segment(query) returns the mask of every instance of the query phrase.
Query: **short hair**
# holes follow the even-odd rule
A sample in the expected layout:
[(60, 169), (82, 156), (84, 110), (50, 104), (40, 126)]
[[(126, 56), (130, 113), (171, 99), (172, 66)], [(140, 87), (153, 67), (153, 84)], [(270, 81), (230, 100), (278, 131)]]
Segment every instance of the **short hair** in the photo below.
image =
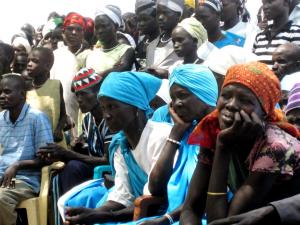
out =
[(48, 62), (50, 67), (49, 70), (51, 69), (54, 63), (54, 55), (52, 50), (48, 48), (42, 47), (36, 47), (31, 51), (37, 51), (41, 53), (43, 58)]
[(9, 79), (10, 81), (14, 81), (18, 84), (17, 85), (18, 90), (26, 92), (26, 87), (24, 78), (19, 74), (15, 73), (7, 73), (2, 75), (2, 79), (0, 80)]

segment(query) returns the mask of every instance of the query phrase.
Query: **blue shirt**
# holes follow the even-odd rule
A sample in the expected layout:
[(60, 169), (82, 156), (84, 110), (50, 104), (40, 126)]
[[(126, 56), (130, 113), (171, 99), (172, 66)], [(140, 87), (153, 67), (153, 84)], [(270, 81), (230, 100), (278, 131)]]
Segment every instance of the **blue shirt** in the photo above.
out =
[[(10, 122), (9, 111), (5, 110), (0, 113), (0, 144), (3, 149), (2, 155), (0, 155), (0, 178), (9, 166), (18, 161), (36, 159), (36, 151), (43, 145), (53, 142), (51, 124), (48, 118), (44, 113), (32, 108), (27, 104), (25, 103), (19, 116), (15, 123)], [(36, 192), (39, 192), (40, 180), (40, 170), (33, 170), (18, 170), (17, 173), (16, 178), (28, 183)]]
[(245, 42), (245, 38), (242, 37), (238, 35), (234, 34), (230, 32), (226, 32), (222, 31), (224, 38), (213, 43), (219, 49), (224, 47), (228, 45), (233, 45), (241, 47), (243, 47)]

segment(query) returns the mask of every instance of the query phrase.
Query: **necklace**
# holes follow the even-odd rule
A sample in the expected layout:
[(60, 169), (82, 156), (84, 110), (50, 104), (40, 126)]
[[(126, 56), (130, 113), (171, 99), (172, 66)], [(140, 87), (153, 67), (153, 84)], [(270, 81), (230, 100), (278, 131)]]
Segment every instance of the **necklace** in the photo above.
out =
[(165, 34), (163, 34), (160, 39), (160, 42), (163, 43), (167, 43), (173, 38), (169, 37), (167, 40), (163, 40), (163, 39), (165, 36)]
[(73, 54), (77, 55), (82, 51), (83, 45), (81, 43), (80, 48)]
[(119, 43), (113, 47), (108, 49), (102, 48), (103, 52), (108, 52), (113, 50), (119, 46), (121, 44)]

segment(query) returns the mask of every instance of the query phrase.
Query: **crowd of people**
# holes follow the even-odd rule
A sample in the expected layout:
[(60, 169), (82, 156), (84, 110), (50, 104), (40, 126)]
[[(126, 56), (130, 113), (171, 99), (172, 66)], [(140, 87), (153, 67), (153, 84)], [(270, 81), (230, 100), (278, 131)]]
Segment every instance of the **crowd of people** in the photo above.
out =
[[(85, 17), (74, 11), (62, 16), (53, 11), (49, 16), (46, 23), (36, 29), (29, 24), (25, 24), (9, 43), (0, 42), (0, 225), (24, 224), (25, 219), (15, 210), (22, 201), (37, 196), (39, 192), (41, 167), (57, 162), (64, 162), (64, 168), (52, 175), (49, 208), (52, 218), (48, 221), (50, 225), (93, 224), (131, 224), (154, 225), (178, 224), (241, 225), (300, 224), (300, 0), (264, 0), (256, 18), (251, 18), (243, 0), (136, 0), (135, 13), (122, 13), (117, 5), (107, 5), (96, 9), (94, 18)], [(134, 221), (135, 199), (147, 195), (163, 200), (152, 214)], [(99, 176), (95, 174), (99, 168), (107, 172)]]

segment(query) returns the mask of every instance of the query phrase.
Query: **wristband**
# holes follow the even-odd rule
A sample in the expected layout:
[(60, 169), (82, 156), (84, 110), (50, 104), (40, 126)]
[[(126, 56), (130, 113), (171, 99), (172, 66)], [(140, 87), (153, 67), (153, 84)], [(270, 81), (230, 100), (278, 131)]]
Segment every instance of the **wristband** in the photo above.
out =
[(170, 225), (174, 223), (174, 221), (172, 217), (170, 216), (172, 215), (167, 214), (163, 215), (169, 220), (169, 223)]
[(182, 144), (178, 141), (170, 138), (167, 138), (167, 142), (168, 141), (172, 143), (180, 146)]

